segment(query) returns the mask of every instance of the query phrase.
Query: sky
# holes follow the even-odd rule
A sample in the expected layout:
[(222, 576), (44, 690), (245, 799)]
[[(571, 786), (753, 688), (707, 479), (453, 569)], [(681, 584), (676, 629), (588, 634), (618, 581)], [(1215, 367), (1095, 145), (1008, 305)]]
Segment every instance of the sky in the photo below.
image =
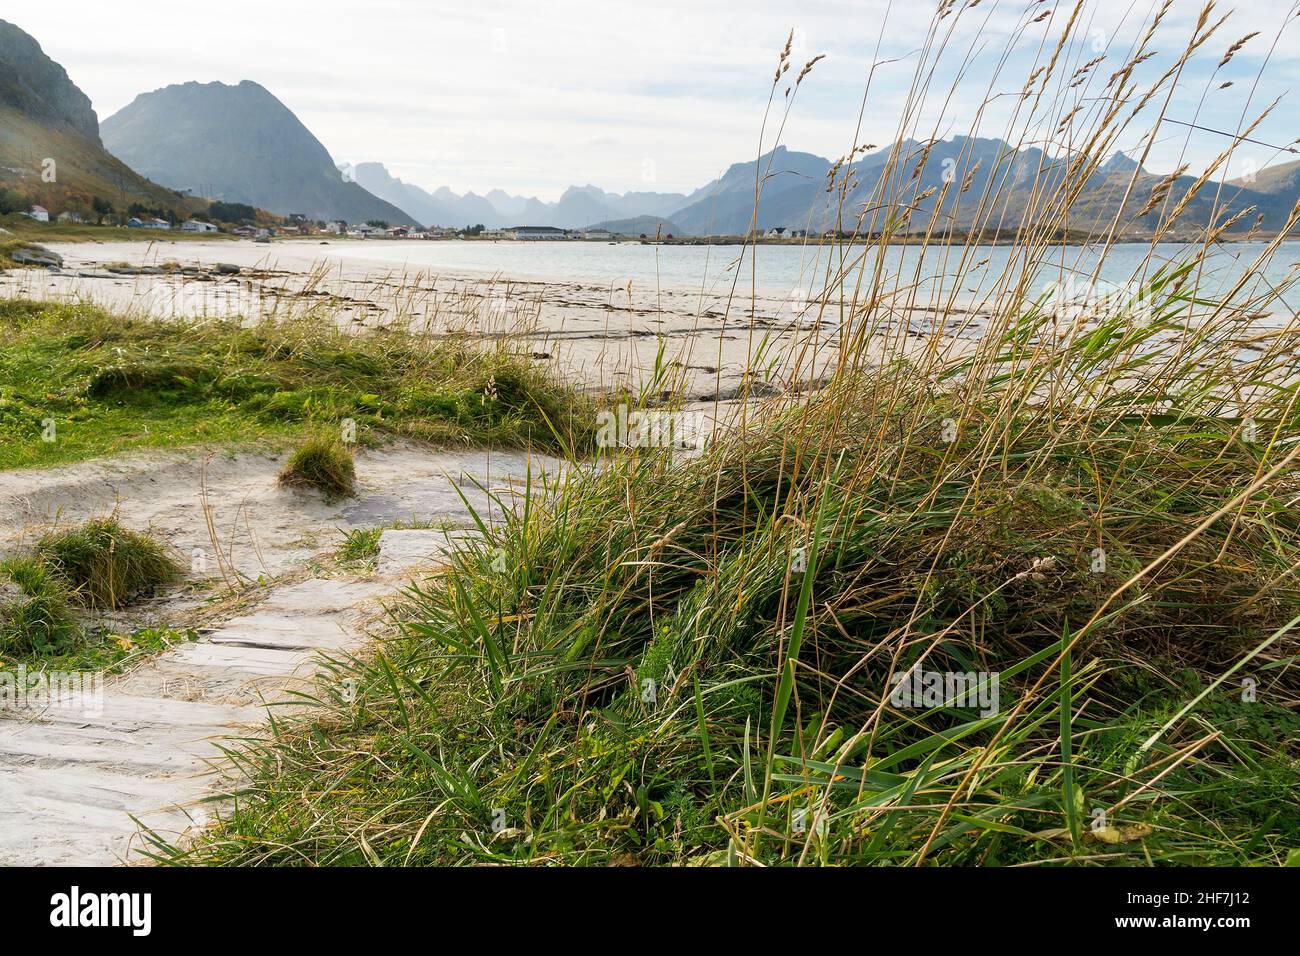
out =
[[(594, 184), (611, 191), (689, 192), (757, 153), (778, 53), (794, 30), (793, 67), (783, 80), (762, 144), (775, 142), (834, 159), (858, 144), (893, 142), (919, 67), (930, 77), (917, 131), (946, 138), (959, 133), (1001, 137), (1028, 74), (1050, 56), (1075, 0), (957, 0), (977, 4), (940, 25), (952, 34), (938, 63), (924, 53), (937, 0), (616, 0), (609, 2), (494, 0), (228, 0), (224, 2), (61, 0), (3, 14), (32, 35), (90, 97), (102, 121), (140, 94), (174, 83), (255, 80), (279, 97), (342, 163), (382, 161), (395, 176), (429, 189), (486, 192), (493, 188), (553, 201), (570, 185)], [(1165, 116), (1220, 130), (1234, 130), (1280, 95), (1284, 99), (1253, 136), (1262, 142), (1235, 152), (1229, 177), (1300, 157), (1276, 150), (1300, 137), (1295, 89), (1300, 78), (1300, 27), (1295, 0), (1240, 0), (1237, 9), (1220, 2), (1212, 17), (1232, 16), (1181, 76)], [(1128, 51), (1156, 0), (1083, 0), (1078, 41), (1060, 57), (1072, 69), (1105, 52), (1107, 60), (1094, 70), (1104, 80)], [(1147, 167), (1161, 173), (1187, 162), (1197, 172), (1226, 145), (1226, 137), (1170, 124), (1151, 147)], [(1136, 74), (1149, 81), (1162, 74), (1192, 31), (1205, 0), (1175, 0), (1153, 45), (1160, 53)], [(825, 55), (799, 86), (786, 114), (783, 91), (808, 59)], [(1260, 31), (1225, 67), (1215, 67), (1230, 44), (1251, 31)], [(1054, 122), (1032, 132), (1052, 140)], [(1133, 134), (1117, 146), (1139, 146)]]

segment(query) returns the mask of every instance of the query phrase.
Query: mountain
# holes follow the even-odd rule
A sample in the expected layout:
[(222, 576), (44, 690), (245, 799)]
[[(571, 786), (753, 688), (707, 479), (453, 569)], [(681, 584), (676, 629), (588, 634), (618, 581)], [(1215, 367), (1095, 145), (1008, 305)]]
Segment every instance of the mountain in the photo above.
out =
[(344, 178), (321, 143), (284, 104), (259, 84), (246, 80), (234, 86), (218, 82), (174, 85), (142, 95), (102, 123), (102, 134), (108, 150), (141, 173), (171, 187), (227, 201), (252, 204), (281, 215), (302, 214), (311, 219), (357, 222), (369, 220), (414, 224), (416, 218)]
[(110, 202), (121, 212), (135, 202), (154, 210), (171, 211), (179, 217), (190, 215), (204, 204), (145, 179), (103, 148), (98, 120), (88, 97), (72, 81), (64, 68), (45, 55), (37, 41), (12, 23), (0, 20), (0, 186), (11, 195), (11, 205), (41, 204), (54, 215), (65, 211), (89, 214), (95, 199)]
[(761, 232), (778, 225), (793, 228), (808, 228), (811, 220), (824, 218), (817, 209), (831, 163), (824, 158), (779, 146), (755, 161), (734, 164), (718, 179), (695, 191), (670, 216), (684, 233), (694, 235), (731, 235), (747, 233), (754, 218), (756, 181), (761, 177), (762, 191), (758, 206), (757, 225)]
[[(999, 139), (957, 136), (950, 140), (927, 142), (908, 140), (869, 153), (838, 171), (837, 182), (849, 183), (842, 200), (838, 189), (827, 193), (829, 160), (779, 147), (752, 162), (733, 164), (722, 177), (689, 195), (687, 203), (670, 214), (682, 234), (744, 235), (755, 224), (760, 232), (780, 225), (789, 229), (881, 231), (889, 224), (903, 232), (954, 231), (1017, 229), (1027, 218), (1041, 218), (1052, 211), (1043, 205), (1069, 177), (1077, 196), (1070, 210), (1069, 229), (1083, 231), (1107, 231), (1116, 222), (1121, 235), (1141, 234), (1155, 228), (1162, 212), (1173, 208), (1198, 181), (1194, 176), (1178, 176), (1147, 216), (1139, 215), (1167, 177), (1147, 171), (1122, 151), (1114, 154), (1079, 182), (1087, 170), (1077, 167), (1079, 156), (1051, 155), (1036, 147), (1016, 148)], [(1245, 232), (1261, 217), (1264, 230), (1281, 229), (1300, 189), (1300, 163), (1259, 172), (1254, 181), (1204, 185), (1188, 204), (1174, 235), (1189, 235), (1205, 226), (1213, 215), (1219, 224), (1235, 213), (1242, 213), (1237, 230)], [(762, 184), (756, 215), (754, 201), (756, 181)]]
[(356, 183), (373, 195), (397, 207), (411, 218), (424, 225), (448, 225), (455, 220), (448, 208), (433, 196), (418, 187), (391, 176), (381, 163), (367, 162), (351, 166), (350, 173)]
[(1233, 180), (1231, 185), (1241, 188), (1248, 188), (1256, 192), (1294, 202), (1300, 194), (1300, 161), (1294, 161), (1289, 163), (1273, 166), (1257, 171), (1253, 176)]
[(681, 229), (673, 221), (654, 216), (640, 216), (626, 219), (601, 221), (593, 224), (590, 229), (602, 229), (614, 234), (629, 236), (665, 237), (683, 235)]

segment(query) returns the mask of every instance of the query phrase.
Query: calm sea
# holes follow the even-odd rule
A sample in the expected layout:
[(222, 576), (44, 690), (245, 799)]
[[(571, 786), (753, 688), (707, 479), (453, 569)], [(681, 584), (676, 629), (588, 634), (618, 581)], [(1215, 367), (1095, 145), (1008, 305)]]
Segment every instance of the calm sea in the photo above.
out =
[[(838, 274), (847, 275), (846, 286), (850, 292), (865, 258), (868, 270), (882, 269), (892, 284), (917, 286), (919, 299), (953, 295), (959, 303), (987, 297), (1017, 253), (1013, 246), (941, 247), (891, 246), (881, 266), (874, 248), (825, 245), (691, 246), (563, 241), (558, 242), (369, 240), (334, 245), (326, 254), (383, 263), (402, 270), (575, 282), (618, 289), (631, 282), (636, 289), (692, 290), (712, 299), (726, 296), (733, 286), (742, 297), (753, 291), (765, 297), (816, 296)], [(1267, 245), (1261, 242), (1223, 244), (1209, 255), (1198, 288), (1208, 296), (1232, 287), (1248, 273), (1247, 295), (1284, 287), (1300, 262), (1300, 241), (1287, 241), (1260, 270), (1253, 266)], [(1180, 262), (1193, 251), (1184, 245), (1127, 243), (1112, 247), (1100, 272), (1100, 283), (1123, 287), (1144, 269), (1148, 275), (1161, 264)], [(1098, 254), (1088, 247), (1066, 246), (1052, 249), (1034, 284), (1092, 276)], [(1285, 290), (1274, 310), (1295, 313), (1300, 305), (1300, 293)], [(953, 276), (962, 275), (959, 289)]]

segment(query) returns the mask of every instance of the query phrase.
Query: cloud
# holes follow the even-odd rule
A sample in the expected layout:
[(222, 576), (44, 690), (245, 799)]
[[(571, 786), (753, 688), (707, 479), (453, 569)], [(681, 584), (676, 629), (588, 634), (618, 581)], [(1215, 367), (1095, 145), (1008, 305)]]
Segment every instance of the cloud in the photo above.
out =
[[(206, 2), (105, 4), (100, 0), (65, 0), (26, 7), (18, 20), (91, 96), (102, 119), (142, 92), (176, 82), (255, 79), (281, 98), (340, 160), (379, 159), (404, 178), (424, 186), (483, 191), (496, 187), (553, 199), (571, 182), (593, 182), (607, 189), (693, 190), (733, 163), (755, 156), (778, 51), (794, 28), (794, 72), (818, 52), (827, 55), (803, 84), (782, 134), (788, 146), (834, 157), (852, 148), (864, 91), (872, 78), (857, 142), (885, 142), (896, 135), (934, 23), (914, 0), (749, 0), (744, 4), (688, 0), (635, 3), (413, 0), (230, 0), (218, 8)], [(902, 129), (927, 134), (969, 133), (977, 115), (980, 135), (1003, 135), (1026, 74), (1049, 59), (1073, 4), (985, 1), (936, 27), (949, 45), (944, 59), (929, 79), (925, 103)], [(1217, 129), (1233, 129), (1298, 79), (1300, 55), (1294, 32), (1274, 49), (1264, 80), (1253, 90), (1255, 75), (1289, 12), (1271, 4), (1244, 4), (1181, 80), (1167, 115)], [(1125, 56), (1152, 3), (1097, 0), (1085, 5), (1082, 42), (1063, 51), (1061, 61), (1072, 69), (1093, 55), (1087, 44), (1100, 41), (1113, 62)], [(1151, 152), (1152, 167), (1207, 163), (1224, 144), (1221, 135), (1169, 127)], [(1164, 62), (1192, 34), (1200, 0), (1177, 0), (1155, 42)], [(1214, 63), (1233, 40), (1255, 28), (1262, 31), (1220, 75), (1211, 77)], [(1286, 143), (1295, 137), (1282, 110), (1259, 129), (1257, 139)], [(1274, 151), (1254, 147), (1242, 153), (1258, 163), (1278, 159)], [(1056, 11), (1040, 24), (1028, 22), (1046, 8)], [(648, 160), (656, 171), (653, 185), (643, 179)], [(1154, 61), (1142, 76), (1162, 71)]]

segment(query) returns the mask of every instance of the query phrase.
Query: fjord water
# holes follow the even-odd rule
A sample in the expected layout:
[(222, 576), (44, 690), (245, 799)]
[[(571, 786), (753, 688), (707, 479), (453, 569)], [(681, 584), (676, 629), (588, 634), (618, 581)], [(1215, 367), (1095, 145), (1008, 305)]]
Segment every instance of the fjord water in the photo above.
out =
[[(918, 303), (951, 298), (957, 305), (980, 301), (993, 293), (1010, 270), (1018, 271), (1020, 252), (1012, 245), (929, 247), (890, 245), (879, 267), (876, 247), (814, 241), (804, 244), (758, 245), (663, 245), (582, 241), (370, 241), (333, 246), (327, 255), (367, 260), (405, 271), (498, 276), (504, 279), (573, 282), (619, 290), (631, 283), (639, 292), (654, 288), (697, 291), (713, 301), (734, 291), (740, 300), (754, 292), (765, 297), (814, 296), (842, 275), (846, 296), (853, 292), (864, 257), (868, 274), (883, 268), (886, 288), (916, 286)], [(1149, 276), (1160, 266), (1191, 258), (1197, 247), (1174, 243), (1151, 245), (1136, 242), (1117, 244), (1109, 250), (1098, 277), (1102, 285), (1121, 286), (1132, 281), (1151, 252), (1144, 274)], [(1212, 296), (1232, 287), (1268, 246), (1265, 242), (1222, 243), (1207, 254), (1196, 285), (1202, 295)], [(1097, 265), (1097, 247), (1071, 245), (1051, 248), (1030, 292), (1037, 295), (1053, 282), (1089, 279)], [(1300, 260), (1300, 240), (1284, 241), (1269, 263), (1246, 283), (1242, 295), (1255, 295), (1284, 286)], [(1280, 307), (1295, 313), (1300, 296), (1284, 292)]]

